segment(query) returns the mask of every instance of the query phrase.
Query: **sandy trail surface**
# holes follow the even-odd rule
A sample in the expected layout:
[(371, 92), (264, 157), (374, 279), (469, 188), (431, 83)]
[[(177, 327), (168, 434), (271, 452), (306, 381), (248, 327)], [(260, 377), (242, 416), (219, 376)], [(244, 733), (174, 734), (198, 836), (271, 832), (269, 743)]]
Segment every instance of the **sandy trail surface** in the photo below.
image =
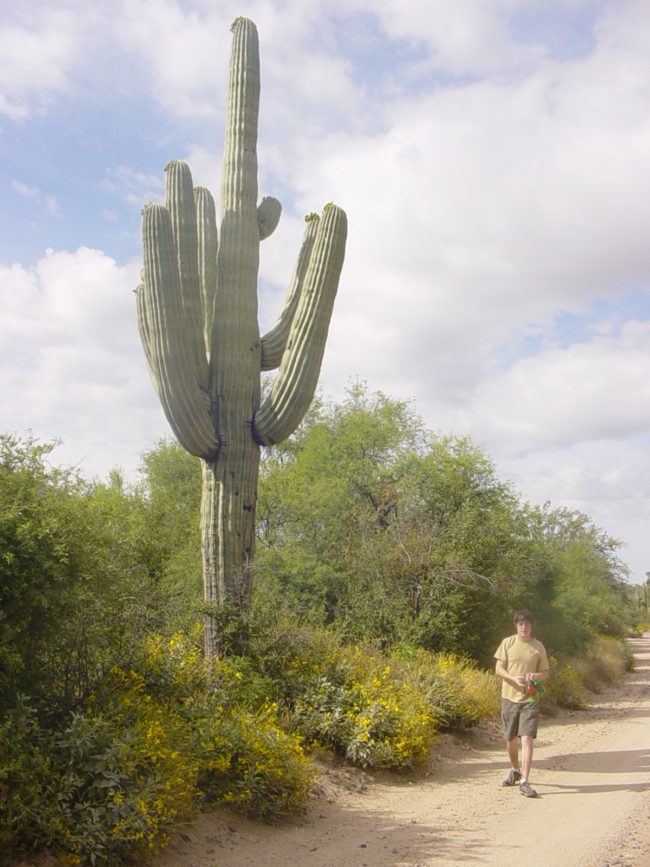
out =
[(541, 721), (531, 781), (539, 793), (538, 799), (523, 798), (516, 788), (500, 787), (508, 768), (498, 727), (493, 723), (461, 737), (445, 736), (433, 751), (427, 769), (411, 776), (375, 775), (333, 764), (322, 764), (316, 789), (306, 814), (273, 828), (220, 811), (203, 815), (198, 823), (174, 837), (167, 849), (153, 861), (154, 867), (237, 867), (283, 865), (373, 867), (430, 865), (509, 864), (524, 863), (553, 867), (618, 867), (650, 864), (650, 635), (630, 642), (637, 659), (637, 668), (621, 685), (601, 693), (587, 711), (569, 712)]

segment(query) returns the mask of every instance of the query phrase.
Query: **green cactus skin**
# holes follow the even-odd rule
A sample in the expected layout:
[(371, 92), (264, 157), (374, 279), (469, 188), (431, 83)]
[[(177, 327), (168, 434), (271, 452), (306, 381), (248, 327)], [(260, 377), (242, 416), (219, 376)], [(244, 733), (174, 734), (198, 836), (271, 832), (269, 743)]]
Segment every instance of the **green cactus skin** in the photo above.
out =
[[(211, 194), (205, 188), (193, 188), (189, 167), (175, 160), (166, 165), (166, 205), (147, 204), (143, 212), (143, 277), (136, 291), (140, 334), (151, 376), (168, 421), (181, 446), (202, 460), (201, 536), (205, 601), (243, 605), (249, 600), (255, 537), (255, 516), (260, 447), (279, 442), (294, 432), (314, 396), (345, 252), (347, 221), (343, 210), (327, 204), (321, 218), (309, 214), (304, 239), (282, 312), (274, 328), (260, 338), (257, 315), (257, 284), (260, 241), (272, 234), (280, 218), (281, 204), (269, 196), (258, 203), (256, 146), (260, 87), (258, 32), (250, 20), (240, 17), (233, 22), (219, 227)], [(219, 637), (214, 617), (205, 618), (205, 652), (209, 659), (219, 651)], [(270, 394), (261, 406), (261, 371), (280, 368)]]

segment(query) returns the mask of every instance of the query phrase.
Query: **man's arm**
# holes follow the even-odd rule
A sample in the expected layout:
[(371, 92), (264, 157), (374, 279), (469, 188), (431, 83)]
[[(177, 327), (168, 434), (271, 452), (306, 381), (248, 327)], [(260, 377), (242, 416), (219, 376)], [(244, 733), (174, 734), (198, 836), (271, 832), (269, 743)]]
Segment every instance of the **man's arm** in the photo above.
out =
[(495, 670), (496, 675), (504, 680), (515, 688), (525, 692), (526, 686), (526, 677), (522, 676), (511, 676), (508, 672), (504, 664), (501, 660), (497, 659)]

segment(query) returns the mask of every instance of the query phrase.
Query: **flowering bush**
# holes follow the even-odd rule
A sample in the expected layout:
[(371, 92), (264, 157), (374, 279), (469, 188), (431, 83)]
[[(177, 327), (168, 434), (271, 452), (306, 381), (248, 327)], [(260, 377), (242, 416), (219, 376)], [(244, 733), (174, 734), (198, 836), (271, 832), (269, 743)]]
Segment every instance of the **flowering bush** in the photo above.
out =
[[(28, 709), (7, 718), (0, 727), (0, 844), (7, 853), (21, 854), (33, 848), (50, 848), (67, 864), (120, 864), (132, 857), (145, 855), (166, 842), (169, 828), (194, 816), (207, 799), (267, 819), (301, 806), (309, 790), (312, 776), (298, 736), (285, 733), (280, 726), (275, 705), (266, 703), (254, 711), (239, 703), (246, 678), (236, 663), (220, 660), (208, 671), (192, 641), (176, 635), (171, 640), (151, 639), (136, 671), (115, 670), (84, 712), (72, 715), (64, 727), (52, 733), (42, 729)], [(249, 688), (247, 702), (253, 704), (253, 691)]]
[(336, 684), (321, 675), (296, 703), (294, 709), (294, 721), (297, 728), (307, 739), (328, 745), (343, 753), (348, 760), (364, 767), (400, 767), (410, 765), (425, 756), (435, 738), (436, 722), (421, 696), (408, 685), (392, 680), (390, 667), (386, 666), (383, 670)]
[(417, 650), (410, 662), (410, 676), (435, 705), (441, 727), (448, 729), (463, 729), (476, 725), (480, 720), (488, 718), (498, 713), (500, 705), (500, 683), (492, 673), (478, 669), (472, 661), (449, 653), (434, 654), (423, 650)]
[(402, 767), (412, 765), (426, 755), (439, 729), (445, 727), (467, 727), (498, 712), (499, 704), (498, 684), (494, 675), (479, 670), (470, 662), (451, 655), (435, 655), (412, 647), (390, 656), (366, 647), (342, 645), (333, 633), (322, 629), (303, 629), (289, 633), (281, 630), (274, 636), (272, 658), (266, 649), (261, 656), (265, 669), (284, 690), (294, 728), (308, 740), (332, 747), (352, 762), (367, 767)]
[(301, 738), (295, 734), (288, 734), (279, 725), (276, 705), (271, 702), (254, 713), (238, 707), (220, 716), (209, 701), (200, 710), (194, 708), (193, 725), (196, 735), (196, 752), (200, 759), (198, 784), (209, 802), (223, 803), (245, 814), (270, 820), (298, 809), (303, 805), (313, 781), (311, 766), (303, 751)]

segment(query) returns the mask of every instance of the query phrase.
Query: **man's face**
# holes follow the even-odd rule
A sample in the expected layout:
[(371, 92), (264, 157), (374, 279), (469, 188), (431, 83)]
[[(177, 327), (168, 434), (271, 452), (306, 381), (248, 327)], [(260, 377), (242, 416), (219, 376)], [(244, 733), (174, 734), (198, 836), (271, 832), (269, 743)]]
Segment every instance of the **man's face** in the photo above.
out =
[(532, 631), (532, 624), (527, 620), (521, 620), (516, 622), (517, 636), (521, 639), (525, 641), (530, 639)]

